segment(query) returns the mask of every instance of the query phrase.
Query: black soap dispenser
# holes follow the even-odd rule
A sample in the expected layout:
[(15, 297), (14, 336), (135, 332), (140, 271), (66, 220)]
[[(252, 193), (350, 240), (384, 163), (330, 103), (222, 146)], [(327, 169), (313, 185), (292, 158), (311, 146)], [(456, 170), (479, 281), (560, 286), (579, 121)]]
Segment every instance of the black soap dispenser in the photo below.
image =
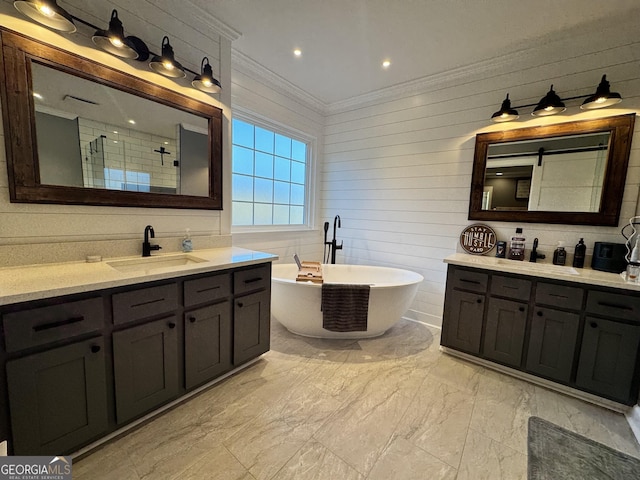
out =
[(586, 246), (584, 242), (583, 238), (580, 238), (579, 243), (575, 247), (573, 262), (573, 267), (578, 268), (583, 268), (586, 254)]
[(553, 264), (558, 265), (565, 265), (566, 259), (566, 251), (564, 247), (564, 242), (560, 241), (559, 240), (558, 245), (558, 246), (554, 252), (553, 257)]

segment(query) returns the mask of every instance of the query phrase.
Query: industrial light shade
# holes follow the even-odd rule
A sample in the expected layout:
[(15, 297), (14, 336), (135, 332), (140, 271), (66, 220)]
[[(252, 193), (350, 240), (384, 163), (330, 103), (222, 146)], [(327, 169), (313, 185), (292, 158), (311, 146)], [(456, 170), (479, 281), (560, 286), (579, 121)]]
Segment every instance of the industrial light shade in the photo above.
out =
[(64, 9), (57, 5), (56, 0), (23, 0), (14, 2), (15, 8), (23, 14), (41, 24), (56, 30), (68, 33), (74, 33), (76, 29), (72, 16)]
[(175, 60), (173, 49), (170, 44), (167, 36), (164, 36), (162, 43), (162, 53), (160, 56), (156, 55), (153, 57), (149, 65), (152, 70), (162, 75), (173, 78), (184, 78), (186, 74), (181, 64)]
[(122, 22), (118, 18), (117, 10), (113, 9), (108, 30), (97, 30), (92, 38), (93, 43), (100, 48), (116, 56), (131, 59), (137, 59), (139, 54), (135, 47), (134, 43), (129, 38), (124, 36), (124, 30)]
[(553, 89), (553, 85), (551, 85), (549, 92), (542, 98), (535, 108), (532, 113), (533, 116), (548, 116), (563, 112), (566, 110), (566, 107), (562, 100), (556, 93)]
[(213, 73), (207, 57), (204, 57), (201, 63), (201, 73), (195, 76), (194, 80), (192, 81), (192, 85), (199, 90), (209, 93), (219, 93), (221, 90), (221, 85), (219, 81), (213, 77)]
[(594, 94), (585, 99), (580, 108), (588, 110), (607, 107), (621, 102), (623, 97), (618, 93), (610, 92), (610, 84), (606, 79), (606, 75), (603, 75), (601, 81)]
[(511, 108), (511, 102), (509, 98), (509, 93), (506, 97), (502, 104), (500, 110), (494, 113), (491, 118), (493, 122), (506, 122), (515, 120), (519, 118), (518, 110)]

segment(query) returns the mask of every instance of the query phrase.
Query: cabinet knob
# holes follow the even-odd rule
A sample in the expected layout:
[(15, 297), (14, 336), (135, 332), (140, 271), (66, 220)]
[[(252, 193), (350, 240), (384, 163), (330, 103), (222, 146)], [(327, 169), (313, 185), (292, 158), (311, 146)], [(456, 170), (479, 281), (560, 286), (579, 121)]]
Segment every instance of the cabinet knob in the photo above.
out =
[(525, 311), (525, 307), (524, 306), (520, 306), (519, 309), (520, 312), (524, 312)]
[(543, 317), (543, 312), (541, 311), (537, 311), (537, 315), (541, 317), (542, 315)]
[(174, 322), (169, 322), (168, 325), (170, 329), (172, 329), (176, 327), (176, 323)]
[(593, 328), (597, 328), (598, 326), (599, 325), (595, 322), (590, 322), (590, 326)]
[(91, 352), (94, 353), (98, 353), (101, 349), (102, 348), (98, 345), (92, 345), (91, 348)]
[(192, 316), (191, 317), (190, 315), (189, 320), (191, 323), (195, 323), (196, 321), (196, 317)]
[(479, 304), (483, 303), (482, 302), (482, 299), (480, 298), (479, 298), (475, 301)]
[(243, 302), (239, 302), (237, 303), (238, 307), (242, 308), (243, 306)]

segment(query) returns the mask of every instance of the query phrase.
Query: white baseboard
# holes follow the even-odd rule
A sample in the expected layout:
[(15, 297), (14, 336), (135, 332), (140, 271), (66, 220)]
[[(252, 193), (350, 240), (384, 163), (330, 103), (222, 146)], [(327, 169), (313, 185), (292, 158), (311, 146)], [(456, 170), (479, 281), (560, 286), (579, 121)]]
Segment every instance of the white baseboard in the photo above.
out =
[(625, 412), (625, 416), (637, 441), (640, 443), (640, 405), (636, 405), (627, 412)]

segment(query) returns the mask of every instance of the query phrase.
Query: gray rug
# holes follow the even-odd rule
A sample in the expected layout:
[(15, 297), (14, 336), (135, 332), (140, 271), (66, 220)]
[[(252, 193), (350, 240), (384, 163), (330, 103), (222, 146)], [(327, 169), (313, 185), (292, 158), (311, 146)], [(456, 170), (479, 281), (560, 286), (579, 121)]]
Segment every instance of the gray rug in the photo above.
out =
[(528, 432), (528, 480), (627, 480), (640, 479), (640, 460), (630, 456), (587, 438), (569, 431), (554, 424), (537, 417), (530, 417)]

